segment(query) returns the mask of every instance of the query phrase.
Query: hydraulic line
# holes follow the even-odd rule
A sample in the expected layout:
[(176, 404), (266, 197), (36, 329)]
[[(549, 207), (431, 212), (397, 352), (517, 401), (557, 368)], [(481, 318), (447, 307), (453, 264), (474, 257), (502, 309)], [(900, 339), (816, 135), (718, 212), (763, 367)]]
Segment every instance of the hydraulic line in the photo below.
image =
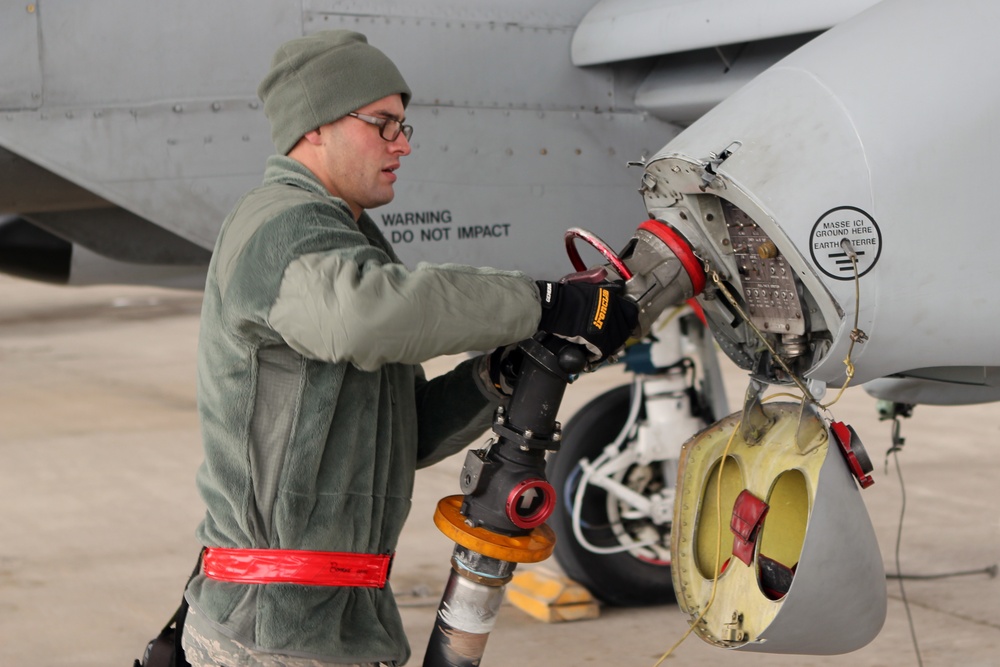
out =
[(562, 430), (555, 418), (567, 384), (587, 363), (581, 347), (546, 334), (520, 343), (523, 356), (520, 376), (507, 410), (499, 409), (492, 429), (498, 437), (482, 450), (470, 451), (460, 480), (465, 497), (451, 496), (439, 502), (434, 523), (456, 543), (452, 559), (452, 569), (439, 608), (424, 660), (424, 667), (478, 667), (504, 595), (504, 587), (519, 562), (538, 562), (550, 556), (555, 543), (554, 533), (544, 523), (554, 508), (555, 492), (545, 479), (544, 456), (546, 449), (557, 447)]

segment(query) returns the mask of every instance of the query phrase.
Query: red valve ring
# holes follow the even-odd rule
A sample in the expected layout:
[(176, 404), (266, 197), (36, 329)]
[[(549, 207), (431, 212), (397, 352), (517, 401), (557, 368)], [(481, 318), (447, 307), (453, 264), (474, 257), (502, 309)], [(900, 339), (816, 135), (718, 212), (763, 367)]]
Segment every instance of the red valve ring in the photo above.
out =
[(574, 227), (567, 230), (564, 236), (568, 256), (573, 266), (576, 271), (584, 271), (588, 268), (581, 258), (575, 246), (575, 238), (581, 238), (603, 255), (609, 262), (622, 279), (629, 280), (633, 274), (613, 250), (601, 239), (589, 231)]
[[(556, 501), (554, 488), (544, 479), (534, 478), (523, 480), (513, 488), (507, 499), (505, 507), (507, 517), (516, 526), (523, 529), (532, 529), (544, 523), (554, 511)], [(541, 494), (542, 500), (528, 515), (519, 514), (518, 507), (525, 494), (533, 490)]]
[(706, 282), (706, 276), (700, 260), (694, 255), (693, 251), (686, 241), (669, 226), (655, 219), (651, 219), (642, 223), (638, 228), (652, 234), (664, 243), (675, 254), (687, 273), (691, 281), (694, 295), (700, 294), (704, 289)]
[[(649, 232), (665, 244), (680, 261), (691, 281), (694, 295), (701, 294), (706, 284), (706, 276), (699, 259), (694, 255), (693, 251), (684, 239), (666, 224), (654, 219), (650, 219), (642, 223), (638, 228)], [(579, 228), (569, 228), (564, 237), (568, 256), (575, 270), (579, 272), (587, 270), (587, 266), (582, 260), (575, 245), (575, 238), (581, 238), (603, 255), (624, 280), (630, 280), (633, 274), (617, 254), (601, 239), (589, 231)], [(701, 322), (707, 326), (706, 316), (700, 304), (693, 298), (687, 301)]]

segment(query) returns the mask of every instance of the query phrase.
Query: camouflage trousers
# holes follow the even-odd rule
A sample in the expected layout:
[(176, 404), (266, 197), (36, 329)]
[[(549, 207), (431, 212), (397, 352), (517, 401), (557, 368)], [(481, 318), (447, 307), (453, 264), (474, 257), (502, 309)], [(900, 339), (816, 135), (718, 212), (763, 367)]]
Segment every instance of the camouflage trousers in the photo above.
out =
[[(182, 643), (187, 661), (194, 667), (393, 667), (387, 663), (359, 663), (347, 665), (291, 656), (285, 656), (255, 651), (230, 638), (219, 638), (211, 639), (202, 635), (191, 623), (185, 623), (182, 639)], [(188, 609), (189, 617), (197, 615), (194, 609)]]

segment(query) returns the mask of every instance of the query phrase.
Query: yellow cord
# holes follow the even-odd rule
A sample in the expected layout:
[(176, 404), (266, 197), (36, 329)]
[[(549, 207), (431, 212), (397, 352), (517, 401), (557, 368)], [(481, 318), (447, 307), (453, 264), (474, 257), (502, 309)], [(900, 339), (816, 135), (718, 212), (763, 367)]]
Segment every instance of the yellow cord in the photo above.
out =
[(687, 304), (681, 304), (683, 305), (676, 306), (666, 318), (662, 322), (658, 322), (657, 331), (663, 331), (685, 308)]
[(855, 343), (863, 343), (867, 336), (858, 327), (859, 322), (860, 300), (860, 288), (856, 254), (853, 251), (848, 253), (851, 260), (854, 273), (855, 295), (854, 323), (850, 337), (851, 341), (845, 358), (843, 362), (846, 367), (846, 377), (845, 382), (833, 400), (830, 402), (821, 406), (825, 409), (829, 409), (833, 405), (839, 401), (853, 378), (855, 373), (855, 368), (851, 358)]
[(777, 398), (789, 398), (799, 402), (804, 402), (804, 397), (800, 395), (784, 392), (772, 394), (760, 399), (764, 402), (776, 399)]

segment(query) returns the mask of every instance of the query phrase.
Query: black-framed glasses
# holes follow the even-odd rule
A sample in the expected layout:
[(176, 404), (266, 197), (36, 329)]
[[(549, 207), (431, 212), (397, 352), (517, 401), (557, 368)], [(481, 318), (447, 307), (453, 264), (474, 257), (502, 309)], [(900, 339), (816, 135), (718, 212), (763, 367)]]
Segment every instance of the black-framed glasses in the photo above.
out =
[(402, 123), (396, 119), (373, 116), (354, 112), (346, 114), (362, 121), (378, 127), (381, 138), (390, 142), (395, 141), (401, 133), (409, 141), (413, 133), (413, 127)]

